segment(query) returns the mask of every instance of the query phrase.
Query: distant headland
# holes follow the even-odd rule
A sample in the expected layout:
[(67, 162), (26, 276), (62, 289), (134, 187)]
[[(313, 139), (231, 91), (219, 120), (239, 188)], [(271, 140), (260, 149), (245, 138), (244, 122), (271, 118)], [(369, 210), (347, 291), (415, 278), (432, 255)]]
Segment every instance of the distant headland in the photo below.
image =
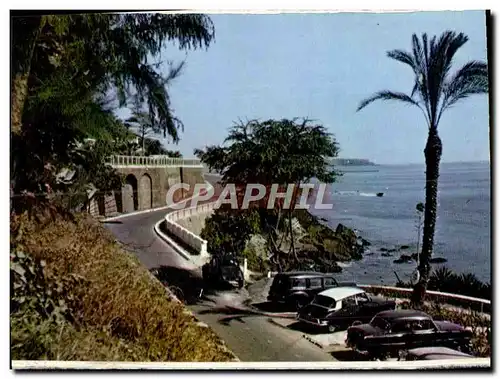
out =
[(375, 166), (376, 164), (367, 159), (349, 158), (333, 158), (329, 160), (331, 164), (341, 166)]

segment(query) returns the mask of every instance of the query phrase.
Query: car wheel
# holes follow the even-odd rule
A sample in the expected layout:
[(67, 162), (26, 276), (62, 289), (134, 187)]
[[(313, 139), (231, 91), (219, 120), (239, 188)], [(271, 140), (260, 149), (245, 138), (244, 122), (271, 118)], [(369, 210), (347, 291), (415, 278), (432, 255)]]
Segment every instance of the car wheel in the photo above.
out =
[(329, 333), (333, 333), (337, 330), (337, 326), (333, 325), (328, 325), (328, 331)]

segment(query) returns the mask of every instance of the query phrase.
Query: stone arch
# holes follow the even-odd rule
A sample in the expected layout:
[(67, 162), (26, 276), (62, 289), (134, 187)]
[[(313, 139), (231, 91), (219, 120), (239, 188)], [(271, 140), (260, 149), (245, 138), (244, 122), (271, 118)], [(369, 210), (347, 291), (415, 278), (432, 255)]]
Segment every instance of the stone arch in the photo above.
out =
[(129, 213), (138, 210), (138, 184), (137, 179), (134, 174), (130, 174), (125, 178), (125, 183), (122, 189), (122, 201), (123, 213)]
[(139, 188), (139, 201), (140, 199), (139, 209), (144, 210), (153, 208), (152, 200), (153, 202), (152, 187), (153, 189), (152, 183), (152, 179), (149, 174), (145, 173), (140, 179)]

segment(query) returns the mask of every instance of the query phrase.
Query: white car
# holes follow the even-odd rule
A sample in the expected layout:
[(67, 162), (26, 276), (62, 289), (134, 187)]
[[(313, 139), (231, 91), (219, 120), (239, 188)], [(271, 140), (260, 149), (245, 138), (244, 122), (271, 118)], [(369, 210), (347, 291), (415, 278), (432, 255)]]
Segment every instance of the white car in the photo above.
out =
[(395, 309), (396, 305), (395, 301), (372, 296), (366, 293), (363, 289), (356, 287), (336, 287), (321, 292), (315, 296), (312, 302), (301, 309), (298, 313), (297, 317), (300, 321), (317, 327), (327, 329), (330, 333), (340, 328), (345, 328), (350, 326), (355, 322), (368, 322), (378, 313), (385, 310), (391, 310)]

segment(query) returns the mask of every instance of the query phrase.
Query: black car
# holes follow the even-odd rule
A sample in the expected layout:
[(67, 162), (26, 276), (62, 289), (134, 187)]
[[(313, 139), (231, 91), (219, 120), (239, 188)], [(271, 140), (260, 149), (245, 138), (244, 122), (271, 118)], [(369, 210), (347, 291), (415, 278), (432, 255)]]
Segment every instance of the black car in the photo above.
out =
[(346, 342), (347, 346), (376, 358), (398, 355), (400, 351), (423, 347), (440, 346), (459, 350), (465, 353), (470, 353), (472, 332), (459, 325), (446, 321), (434, 321), (431, 316), (421, 311), (413, 310), (380, 311), (369, 323), (348, 327)]
[(241, 289), (244, 285), (244, 275), (236, 258), (231, 255), (220, 256), (214, 255), (209, 262), (202, 266), (203, 280), (216, 284), (225, 283), (229, 283), (235, 285)]
[(395, 301), (369, 295), (362, 289), (356, 287), (336, 287), (324, 291), (317, 294), (311, 303), (299, 310), (297, 318), (301, 321), (310, 325), (333, 332), (339, 329), (344, 329), (352, 325), (357, 322), (361, 323), (369, 321), (378, 313), (385, 310), (394, 310), (396, 306)]
[(332, 274), (305, 271), (301, 272), (297, 271), (293, 272), (280, 273), (275, 276), (268, 295), (267, 300), (271, 302), (282, 303), (291, 306), (297, 310), (310, 303), (316, 294), (330, 288), (341, 286), (356, 286), (356, 283), (338, 283)]

